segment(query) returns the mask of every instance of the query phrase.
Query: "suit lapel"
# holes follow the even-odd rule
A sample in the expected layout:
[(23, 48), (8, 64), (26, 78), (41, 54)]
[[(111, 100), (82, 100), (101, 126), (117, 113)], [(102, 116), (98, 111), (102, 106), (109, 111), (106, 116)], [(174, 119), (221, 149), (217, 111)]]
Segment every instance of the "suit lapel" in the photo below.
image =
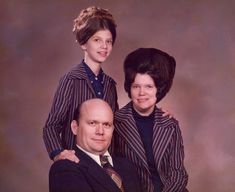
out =
[[(95, 92), (94, 91), (91, 83), (86, 73), (85, 68), (82, 62), (81, 64), (77, 65), (72, 72), (71, 75), (72, 76), (75, 78), (85, 80), (88, 85), (89, 88), (94, 96), (96, 96)], [(103, 91), (104, 94), (103, 99), (106, 100), (110, 97), (109, 92), (110, 94), (109, 90), (111, 89), (110, 85), (111, 86), (115, 84), (115, 81), (114, 84), (110, 83), (110, 81), (114, 81), (111, 78), (104, 73), (103, 74), (103, 80), (104, 84)]]
[(171, 136), (173, 133), (174, 129), (172, 128), (171, 127), (173, 121), (167, 117), (163, 117), (162, 115), (162, 111), (157, 108), (156, 107), (154, 120), (153, 135), (153, 153), (155, 161), (155, 165), (159, 168), (161, 160), (167, 147), (169, 142), (170, 142)]
[[(113, 80), (108, 76), (104, 73), (103, 74), (103, 80), (104, 84), (103, 89), (103, 94), (104, 92), (103, 98), (105, 101), (109, 101), (108, 100), (110, 97), (110, 93), (111, 87), (109, 87), (116, 84), (114, 80)], [(114, 84), (109, 82), (112, 81), (114, 82)]]
[(86, 73), (85, 68), (82, 62), (81, 64), (80, 64), (77, 66), (76, 67), (73, 71), (73, 74), (72, 74), (75, 78), (85, 80), (85, 81), (87, 84), (90, 90), (95, 97), (95, 93), (94, 91), (91, 83)]
[(117, 132), (125, 141), (132, 150), (137, 157), (141, 161), (143, 165), (148, 171), (149, 172), (146, 156), (142, 141), (132, 113), (132, 103), (130, 102), (123, 108), (124, 110), (119, 113), (117, 117), (117, 122), (119, 118), (120, 120), (120, 125), (116, 127), (115, 128)]
[(76, 147), (76, 154), (79, 158), (80, 159), (79, 166), (80, 166), (84, 167), (86, 171), (83, 173), (86, 174), (89, 179), (89, 180), (93, 180), (100, 184), (102, 186), (108, 190), (106, 191), (115, 191), (119, 192), (119, 189), (111, 178), (103, 169), (103, 168), (98, 165), (95, 161), (82, 151)]

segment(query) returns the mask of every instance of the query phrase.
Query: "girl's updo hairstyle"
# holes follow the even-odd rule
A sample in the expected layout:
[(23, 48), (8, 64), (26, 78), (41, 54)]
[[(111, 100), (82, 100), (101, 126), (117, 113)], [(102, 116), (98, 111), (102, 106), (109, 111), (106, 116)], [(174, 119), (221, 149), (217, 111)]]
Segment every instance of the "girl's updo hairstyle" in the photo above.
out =
[(110, 31), (112, 35), (112, 44), (114, 44), (116, 37), (116, 24), (112, 15), (107, 9), (103, 9), (99, 7), (92, 6), (82, 10), (76, 19), (74, 20), (73, 31), (76, 37), (76, 41), (81, 45), (85, 44), (91, 36), (93, 36), (97, 31), (102, 30), (106, 30), (106, 29)]

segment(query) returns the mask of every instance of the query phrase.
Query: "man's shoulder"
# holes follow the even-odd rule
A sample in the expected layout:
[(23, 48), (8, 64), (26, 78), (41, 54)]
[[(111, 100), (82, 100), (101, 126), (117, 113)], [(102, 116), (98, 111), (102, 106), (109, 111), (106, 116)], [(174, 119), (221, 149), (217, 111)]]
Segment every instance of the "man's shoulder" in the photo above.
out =
[(59, 160), (54, 162), (51, 167), (50, 170), (50, 172), (58, 171), (62, 171), (71, 170), (78, 169), (76, 168), (80, 165), (76, 163), (67, 159), (63, 159), (65, 160)]

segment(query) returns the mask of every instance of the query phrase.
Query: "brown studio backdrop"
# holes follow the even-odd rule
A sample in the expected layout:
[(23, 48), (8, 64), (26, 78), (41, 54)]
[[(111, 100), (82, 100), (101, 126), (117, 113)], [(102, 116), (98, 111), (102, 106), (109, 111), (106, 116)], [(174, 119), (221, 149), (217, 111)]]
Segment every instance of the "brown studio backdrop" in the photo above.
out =
[[(234, 13), (235, 5), (234, 1), (212, 1), (208, 0), (200, 1), (188, 0), (170, 1), (140, 1), (136, 0), (118, 1), (107, 1), (96, 1), (95, 5), (107, 8), (113, 13), (118, 25), (118, 37), (111, 56), (103, 66), (104, 70), (114, 78), (118, 85), (119, 103), (121, 107), (128, 102), (128, 98), (123, 89), (123, 77), (122, 64), (126, 54), (139, 47), (155, 47), (168, 52), (176, 58), (177, 64), (176, 76), (171, 91), (159, 105), (171, 111), (180, 122), (185, 146), (185, 163), (189, 176), (188, 188), (192, 191), (232, 192), (235, 179), (235, 151), (234, 147), (235, 107), (234, 103), (235, 93), (235, 36)], [(54, 1), (19, 1), (14, 0), (10, 1), (1, 1), (0, 16), (0, 90), (0, 162), (1, 166), (0, 179), (0, 191), (10, 192), (15, 191), (32, 191), (37, 192), (48, 191), (48, 172), (51, 162), (48, 157), (42, 139), (42, 128), (46, 120), (57, 85), (60, 77), (73, 66), (81, 61), (82, 53), (75, 41), (72, 32), (72, 21), (81, 9), (94, 4), (94, 1)]]

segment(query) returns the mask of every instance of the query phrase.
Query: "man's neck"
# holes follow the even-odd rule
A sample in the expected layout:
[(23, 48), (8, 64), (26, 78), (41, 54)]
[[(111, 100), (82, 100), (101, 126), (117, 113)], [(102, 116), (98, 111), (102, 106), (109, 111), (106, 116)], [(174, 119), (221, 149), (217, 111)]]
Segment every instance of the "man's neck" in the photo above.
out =
[(94, 154), (90, 152), (89, 152), (81, 147), (82, 146), (76, 145), (79, 149), (85, 153), (90, 157), (101, 166), (100, 159), (99, 155), (107, 155), (110, 163), (113, 167), (113, 163), (112, 158), (107, 150), (105, 153), (101, 154)]

